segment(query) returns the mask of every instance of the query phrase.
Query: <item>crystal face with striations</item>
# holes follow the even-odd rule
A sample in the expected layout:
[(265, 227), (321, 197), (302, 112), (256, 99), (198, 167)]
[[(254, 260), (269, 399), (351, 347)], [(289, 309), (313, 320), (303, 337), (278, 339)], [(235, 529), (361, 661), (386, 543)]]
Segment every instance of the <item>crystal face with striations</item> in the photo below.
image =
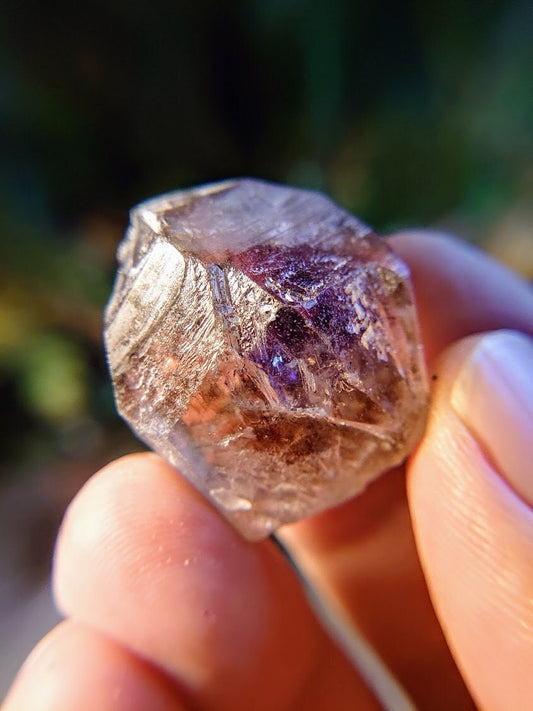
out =
[(260, 539), (282, 524), (306, 517), (351, 498), (384, 470), (401, 462), (421, 437), (426, 418), (428, 390), (408, 270), (383, 239), (321, 194), (244, 178), (173, 193), (144, 202), (132, 211), (130, 228), (118, 251), (120, 267), (106, 315), (105, 340), (119, 411), (142, 440), (173, 464), (230, 519), (246, 538)]

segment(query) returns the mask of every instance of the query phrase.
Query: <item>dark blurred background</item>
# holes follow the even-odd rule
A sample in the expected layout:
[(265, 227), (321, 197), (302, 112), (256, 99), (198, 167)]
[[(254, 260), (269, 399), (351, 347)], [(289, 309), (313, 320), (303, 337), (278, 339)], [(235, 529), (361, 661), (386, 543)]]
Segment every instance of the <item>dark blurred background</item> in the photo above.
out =
[[(86, 3), (3, 0), (0, 21), (0, 413), (0, 619), (0, 644), (16, 659), (20, 625), (5, 632), (9, 612), (29, 599), (47, 577), (53, 539), (65, 504), (89, 474), (112, 457), (140, 447), (116, 416), (102, 349), (101, 314), (110, 289), (116, 245), (126, 226), (128, 208), (143, 198), (172, 189), (243, 174), (322, 189), (381, 231), (421, 225), (451, 230), (479, 244), (527, 276), (533, 277), (533, 238), (531, 232), (533, 94), (531, 90), (533, 5), (527, 0), (450, 0), (446, 2), (326, 0), (127, 1), (102, 0)], [(38, 625), (25, 607), (24, 618), (35, 636)]]

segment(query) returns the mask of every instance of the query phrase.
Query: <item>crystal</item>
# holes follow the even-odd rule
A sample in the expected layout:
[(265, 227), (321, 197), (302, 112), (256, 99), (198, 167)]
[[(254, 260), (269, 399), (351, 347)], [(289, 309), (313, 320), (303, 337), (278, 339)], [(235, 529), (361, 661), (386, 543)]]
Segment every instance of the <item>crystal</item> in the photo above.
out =
[(427, 414), (428, 386), (408, 270), (380, 236), (321, 194), (250, 179), (238, 179), (171, 193), (144, 202), (132, 210), (130, 227), (118, 251), (120, 267), (105, 319), (105, 339), (118, 409), (140, 438), (172, 464), (214, 503), (244, 536), (252, 540), (264, 537), (281, 525), (307, 517), (353, 497), (381, 472), (401, 462), (421, 437)]

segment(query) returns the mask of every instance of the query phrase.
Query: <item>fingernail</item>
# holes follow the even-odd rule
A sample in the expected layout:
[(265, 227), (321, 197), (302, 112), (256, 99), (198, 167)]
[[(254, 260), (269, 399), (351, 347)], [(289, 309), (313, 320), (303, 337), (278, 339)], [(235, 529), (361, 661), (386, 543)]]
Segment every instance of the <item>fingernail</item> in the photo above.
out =
[(495, 331), (481, 338), (460, 369), (452, 388), (451, 399), (452, 406), (463, 422), (472, 433), (512, 488), (531, 505), (533, 505), (533, 340), (527, 336), (514, 331)]

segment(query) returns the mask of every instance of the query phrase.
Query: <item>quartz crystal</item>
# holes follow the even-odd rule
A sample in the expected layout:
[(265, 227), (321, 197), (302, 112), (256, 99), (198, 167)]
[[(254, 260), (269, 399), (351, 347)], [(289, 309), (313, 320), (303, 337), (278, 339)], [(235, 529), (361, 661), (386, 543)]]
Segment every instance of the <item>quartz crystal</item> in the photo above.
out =
[(282, 524), (306, 517), (351, 498), (384, 470), (401, 462), (421, 437), (427, 412), (428, 389), (408, 270), (383, 239), (321, 194), (242, 178), (167, 194), (140, 204), (131, 213), (131, 224), (118, 252), (120, 267), (106, 315), (105, 340), (119, 411), (142, 440), (179, 469), (250, 540), (262, 538)]

